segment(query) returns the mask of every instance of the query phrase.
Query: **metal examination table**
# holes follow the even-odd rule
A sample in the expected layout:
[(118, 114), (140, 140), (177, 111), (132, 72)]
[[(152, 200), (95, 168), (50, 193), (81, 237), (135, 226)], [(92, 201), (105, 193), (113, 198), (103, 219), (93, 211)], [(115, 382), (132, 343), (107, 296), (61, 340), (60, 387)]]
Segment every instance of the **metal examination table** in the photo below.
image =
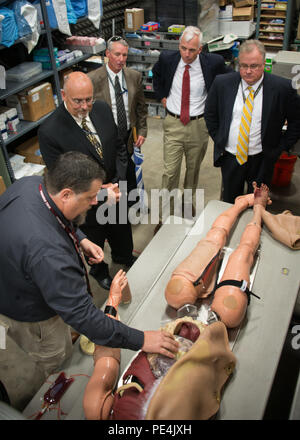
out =
[[(235, 420), (244, 419), (262, 419), (278, 364), (288, 328), (293, 312), (299, 288), (299, 253), (288, 248), (273, 239), (267, 230), (263, 228), (261, 239), (259, 262), (252, 289), (261, 299), (252, 298), (233, 350), (238, 362), (233, 375), (226, 385), (217, 418)], [(188, 223), (163, 225), (134, 265), (127, 274), (133, 298), (132, 303), (128, 306), (120, 306), (119, 311), (122, 322), (142, 330), (158, 329), (165, 321), (176, 317), (175, 310), (167, 306), (164, 296), (164, 289), (174, 269), (191, 251), (200, 239), (206, 235), (216, 217), (231, 205), (218, 201), (210, 201), (193, 227)], [(44, 413), (41, 419), (66, 419), (73, 420), (84, 419), (82, 404), (83, 393), (89, 376), (93, 370), (93, 358), (80, 352), (79, 339), (75, 344), (72, 358), (63, 365), (61, 370), (75, 379), (63, 397), (58, 407)], [(51, 376), (24, 410), (22, 415), (32, 418), (41, 409), (42, 397), (59, 373)], [(252, 210), (248, 209), (239, 218), (231, 233), (227, 246), (231, 248), (236, 247), (246, 224), (251, 220)], [(122, 349), (120, 375), (136, 352)]]

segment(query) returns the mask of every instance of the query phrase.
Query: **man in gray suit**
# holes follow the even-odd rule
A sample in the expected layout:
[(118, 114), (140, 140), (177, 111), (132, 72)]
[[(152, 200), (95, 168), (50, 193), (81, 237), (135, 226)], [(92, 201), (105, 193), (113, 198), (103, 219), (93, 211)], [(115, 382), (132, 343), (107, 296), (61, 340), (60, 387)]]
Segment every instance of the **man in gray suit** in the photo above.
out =
[[(129, 157), (133, 152), (133, 145), (134, 141), (133, 132), (133, 128), (135, 128), (137, 137), (135, 145), (140, 148), (143, 144), (147, 135), (147, 108), (144, 95), (142, 81), (142, 75), (135, 70), (125, 67), (128, 54), (128, 43), (121, 37), (117, 36), (113, 36), (107, 43), (106, 55), (108, 59), (108, 63), (100, 68), (94, 70), (88, 74), (93, 83), (94, 89), (94, 98), (108, 103), (112, 110), (116, 124), (119, 130), (119, 134), (127, 146)], [(132, 159), (128, 157), (127, 179), (128, 191), (136, 188), (135, 168)], [(122, 97), (125, 109), (127, 126), (123, 130), (117, 112), (117, 103), (118, 95)], [(118, 92), (115, 85), (116, 78), (118, 78), (120, 86), (120, 91)]]

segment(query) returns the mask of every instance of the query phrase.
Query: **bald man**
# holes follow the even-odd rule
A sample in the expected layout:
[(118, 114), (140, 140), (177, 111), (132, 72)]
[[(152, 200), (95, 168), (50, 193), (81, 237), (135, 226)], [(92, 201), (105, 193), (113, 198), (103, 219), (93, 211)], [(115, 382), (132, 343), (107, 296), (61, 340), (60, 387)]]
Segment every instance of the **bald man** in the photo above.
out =
[[(42, 156), (48, 168), (52, 166), (60, 154), (70, 151), (79, 151), (89, 156), (102, 165), (107, 175), (103, 185), (108, 196), (109, 202), (116, 205), (116, 211), (117, 215), (115, 224), (106, 223), (102, 225), (98, 223), (96, 215), (100, 202), (89, 211), (85, 223), (81, 227), (88, 238), (103, 249), (106, 238), (111, 248), (113, 260), (128, 267), (134, 262), (132, 232), (130, 223), (120, 224), (118, 215), (120, 194), (118, 187), (119, 181), (126, 181), (127, 159), (127, 150), (123, 142), (118, 136), (118, 131), (109, 105), (102, 101), (94, 101), (94, 94), (93, 85), (89, 77), (81, 72), (73, 72), (65, 78), (64, 86), (62, 92), (63, 103), (55, 110), (39, 128), (38, 135)], [(107, 263), (103, 262), (91, 268), (90, 273), (98, 282), (103, 289), (110, 290), (111, 280)]]

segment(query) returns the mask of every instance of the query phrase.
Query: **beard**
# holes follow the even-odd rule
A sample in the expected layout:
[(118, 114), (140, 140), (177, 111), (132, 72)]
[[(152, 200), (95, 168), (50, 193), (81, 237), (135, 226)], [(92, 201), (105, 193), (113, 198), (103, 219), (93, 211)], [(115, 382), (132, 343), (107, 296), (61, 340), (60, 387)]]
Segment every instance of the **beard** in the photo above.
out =
[(77, 225), (78, 226), (79, 226), (85, 223), (87, 214), (87, 210), (86, 212), (80, 214), (73, 219), (73, 223)]

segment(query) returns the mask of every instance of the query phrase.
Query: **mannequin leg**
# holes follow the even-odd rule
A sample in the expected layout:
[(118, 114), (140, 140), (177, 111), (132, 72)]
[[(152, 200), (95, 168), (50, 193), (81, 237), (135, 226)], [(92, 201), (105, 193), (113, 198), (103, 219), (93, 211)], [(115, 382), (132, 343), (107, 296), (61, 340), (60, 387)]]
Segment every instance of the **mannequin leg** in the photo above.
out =
[[(262, 213), (266, 206), (268, 199), (268, 194), (269, 190), (267, 186), (262, 184), (260, 188), (255, 187), (254, 197), (253, 216), (250, 223), (246, 227), (243, 233), (239, 244), (235, 251), (230, 256), (223, 275), (220, 282), (227, 280), (246, 280), (249, 288), (250, 272), (254, 259), (255, 254), (259, 244), (261, 231)], [(237, 327), (245, 316), (248, 302), (248, 298), (245, 292), (235, 286), (228, 285), (218, 288), (215, 293), (211, 308), (217, 314), (227, 327), (232, 328)]]
[[(121, 349), (95, 345), (94, 356), (94, 369), (86, 387), (83, 399), (83, 406), (86, 419), (91, 420), (104, 420), (108, 419), (113, 402), (113, 393), (119, 374), (120, 357)], [(106, 305), (114, 307), (116, 311), (122, 299), (122, 291), (127, 285), (126, 273), (121, 269), (113, 279), (111, 286), (108, 300)], [(116, 318), (108, 314), (112, 319), (119, 319), (118, 313)]]

